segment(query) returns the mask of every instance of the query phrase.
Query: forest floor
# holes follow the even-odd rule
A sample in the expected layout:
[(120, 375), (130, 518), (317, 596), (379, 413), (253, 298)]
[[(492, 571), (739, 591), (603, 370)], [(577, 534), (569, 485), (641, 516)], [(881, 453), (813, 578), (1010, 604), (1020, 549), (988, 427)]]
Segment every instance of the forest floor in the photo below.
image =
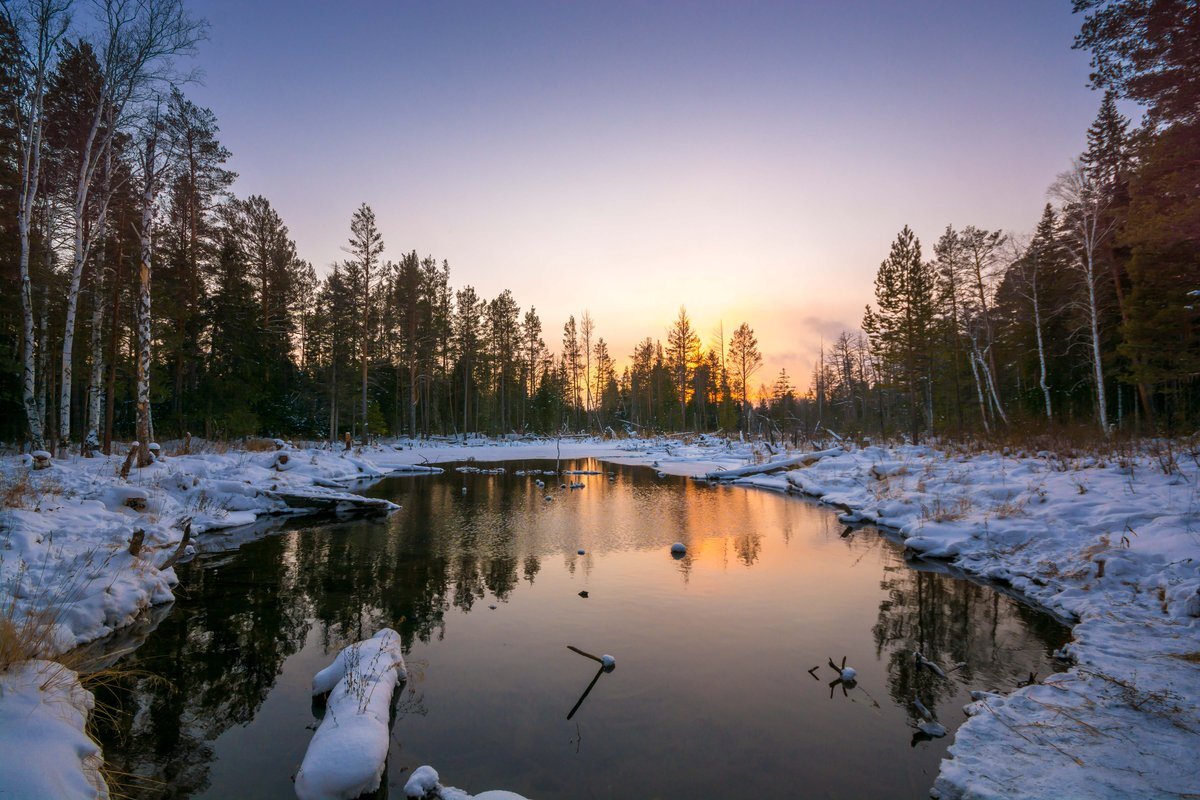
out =
[[(1200, 571), (1200, 465), (1195, 454), (1158, 441), (1123, 453), (981, 452), (952, 447), (835, 447), (810, 466), (737, 478), (738, 485), (796, 493), (837, 506), (847, 524), (872, 523), (895, 531), (914, 555), (947, 560), (976, 577), (1004, 584), (1071, 623), (1074, 640), (1058, 655), (1073, 666), (1006, 695), (978, 692), (933, 788), (939, 797), (1200, 797)], [(194, 444), (192, 454), (171, 454), (121, 479), (122, 457), (68, 458), (34, 471), (27, 456), (0, 458), (0, 785), (30, 796), (97, 797), (99, 755), (82, 730), (93, 700), (76, 679), (74, 649), (130, 624), (153, 605), (173, 601), (175, 559), (190, 556), (196, 542), (216, 539), (265, 515), (325, 510), (364, 510), (355, 488), (395, 471), (434, 470), (436, 462), (593, 458), (697, 478), (787, 456), (757, 444), (702, 436), (689, 438), (451, 443), (401, 441), (350, 450), (285, 446), (251, 452)]]

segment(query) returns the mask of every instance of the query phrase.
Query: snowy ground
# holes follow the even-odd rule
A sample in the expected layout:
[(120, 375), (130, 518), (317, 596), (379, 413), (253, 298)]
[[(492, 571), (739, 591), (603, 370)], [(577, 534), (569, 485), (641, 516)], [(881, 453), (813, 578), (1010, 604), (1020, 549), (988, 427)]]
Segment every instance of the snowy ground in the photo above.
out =
[[(934, 790), (943, 797), (1181, 797), (1200, 795), (1200, 585), (1200, 467), (1190, 456), (1173, 465), (1161, 456), (1061, 459), (1049, 454), (969, 454), (918, 447), (845, 448), (803, 468), (738, 478), (739, 485), (803, 494), (840, 507), (847, 522), (873, 522), (896, 530), (915, 553), (950, 560), (970, 573), (1006, 584), (1075, 623), (1074, 641), (1063, 654), (1075, 667), (1004, 697), (980, 694), (943, 765)], [(122, 481), (119, 457), (55, 461), (51, 469), (32, 471), (16, 457), (0, 460), (7, 505), (0, 513), (0, 606), (12, 619), (34, 612), (46, 630), (38, 656), (52, 657), (132, 623), (152, 605), (171, 601), (175, 574), (166, 564), (178, 550), (185, 519), (201, 545), (220, 545), (224, 532), (268, 514), (296, 512), (296, 506), (345, 506), (356, 499), (346, 488), (394, 471), (471, 458), (479, 462), (594, 457), (616, 464), (647, 465), (664, 474), (698, 477), (777, 458), (758, 445), (701, 437), (690, 439), (440, 443), (400, 442), (351, 451), (287, 447), (281, 451), (170, 456)], [(0, 685), (0, 713), (21, 694)], [(128, 546), (138, 529), (144, 532), (144, 547), (134, 556)], [(0, 727), (0, 751), (18, 733)]]

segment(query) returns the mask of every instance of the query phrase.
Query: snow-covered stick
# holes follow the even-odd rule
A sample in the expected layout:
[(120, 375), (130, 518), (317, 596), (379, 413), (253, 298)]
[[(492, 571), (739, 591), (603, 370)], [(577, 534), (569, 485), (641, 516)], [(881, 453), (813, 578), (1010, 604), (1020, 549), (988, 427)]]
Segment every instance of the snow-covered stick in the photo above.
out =
[(368, 640), (344, 648), (329, 666), (314, 676), (312, 690), (314, 696), (328, 695), (325, 716), (313, 737), (295, 779), (296, 793), (301, 800), (339, 800), (353, 798), (376, 790), (380, 784), (388, 753), (391, 703), (396, 684), (406, 676), (399, 633), (385, 627)]

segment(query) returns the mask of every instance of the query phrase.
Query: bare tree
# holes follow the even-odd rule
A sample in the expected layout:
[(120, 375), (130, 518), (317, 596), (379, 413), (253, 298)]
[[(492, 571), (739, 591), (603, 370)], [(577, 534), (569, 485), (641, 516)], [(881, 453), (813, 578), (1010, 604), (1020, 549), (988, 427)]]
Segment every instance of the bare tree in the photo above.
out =
[[(184, 9), (181, 0), (98, 0), (99, 39), (96, 48), (101, 64), (101, 86), (81, 153), (73, 200), (73, 261), (68, 290), (64, 330), (60, 387), (59, 434), (64, 448), (70, 437), (73, 349), (78, 299), (84, 266), (101, 227), (86, 225), (89, 199), (97, 171), (117, 132), (127, 121), (127, 114), (138, 112), (156, 86), (179, 79), (172, 69), (173, 57), (191, 52), (195, 45), (205, 34), (206, 24), (191, 17)], [(107, 209), (108, 198), (101, 198), (99, 214), (102, 219)]]
[(1107, 213), (1109, 195), (1098, 185), (1092, 172), (1078, 160), (1073, 160), (1069, 170), (1059, 175), (1048, 193), (1059, 202), (1064, 234), (1063, 241), (1074, 257), (1076, 272), (1084, 290), (1085, 306), (1090, 337), (1093, 378), (1095, 385), (1096, 418), (1101, 428), (1106, 434), (1110, 432), (1107, 416), (1099, 321), (1098, 284), (1106, 277), (1096, 259), (1102, 244), (1112, 232), (1116, 224), (1116, 216)]
[(39, 186), (45, 116), (44, 101), (53, 61), (68, 27), (70, 0), (29, 0), (20, 3), (0, 2), (0, 9), (20, 48), (20, 68), (17, 76), (19, 83), (8, 112), (17, 133), (18, 218), (20, 294), (22, 313), (22, 393), (28, 428), (35, 450), (44, 448), (43, 418), (38, 412), (36, 397), (35, 333), (30, 268), (30, 228)]

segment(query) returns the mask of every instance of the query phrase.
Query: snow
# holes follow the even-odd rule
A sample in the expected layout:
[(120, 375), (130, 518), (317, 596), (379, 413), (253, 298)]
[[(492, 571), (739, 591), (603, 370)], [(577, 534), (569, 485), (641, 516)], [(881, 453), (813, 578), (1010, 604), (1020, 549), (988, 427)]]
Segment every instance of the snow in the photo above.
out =
[(17, 664), (0, 673), (0, 796), (19, 798), (55, 798), (62, 800), (108, 798), (108, 789), (100, 772), (103, 761), (99, 747), (88, 737), (84, 727), (94, 704), (93, 695), (81, 686), (76, 673), (52, 661), (29, 660)]
[(405, 797), (423, 798), (438, 787), (439, 775), (431, 766), (424, 765), (413, 771), (404, 788)]
[(367, 640), (350, 645), (341, 651), (329, 666), (314, 676), (312, 690), (314, 697), (328, 693), (325, 715), (311, 741), (295, 780), (295, 790), (300, 800), (351, 800), (378, 788), (385, 767), (389, 743), (391, 701), (396, 684), (406, 677), (400, 635), (386, 627)]
[(409, 798), (428, 798), (432, 800), (528, 800), (522, 796), (509, 791), (499, 790), (488, 790), (472, 796), (459, 788), (442, 786), (439, 782), (440, 776), (433, 767), (426, 765), (414, 770), (404, 788), (404, 795)]
[[(128, 625), (154, 605), (172, 601), (176, 576), (166, 563), (178, 547), (187, 518), (199, 550), (237, 546), (241, 535), (220, 535), (269, 514), (296, 513), (296, 500), (350, 503), (357, 498), (347, 489), (390, 473), (439, 471), (438, 462), (597, 458), (612, 464), (648, 466), (665, 475), (727, 480), (734, 485), (803, 495), (836, 507), (845, 524), (873, 523), (892, 531), (914, 555), (947, 560), (971, 575), (1002, 583), (1073, 624), (1074, 641), (1060, 653), (1073, 668), (1005, 696), (981, 695), (968, 709), (934, 787), (939, 797), (1116, 797), (1200, 794), (1200, 760), (1194, 757), (1200, 724), (1200, 465), (1183, 450), (1177, 462), (1149, 449), (1106, 455), (977, 452), (924, 446), (858, 447), (849, 442), (818, 453), (787, 452), (760, 444), (700, 436), (687, 438), (439, 443), (407, 441), (346, 451), (285, 445), (277, 451), (172, 455), (169, 443), (157, 462), (120, 480), (122, 456), (52, 460), (49, 469), (33, 470), (30, 458), (0, 459), (0, 479), (9, 486), (26, 485), (16, 508), (0, 510), (0, 600), (12, 602), (16, 615), (51, 612), (44, 640), (34, 656), (51, 657)], [(34, 703), (28, 681), (0, 696), (0, 715), (15, 701)], [(143, 531), (145, 543), (136, 557), (127, 551), (135, 530)], [(61, 769), (64, 781), (78, 772), (69, 759)]]

